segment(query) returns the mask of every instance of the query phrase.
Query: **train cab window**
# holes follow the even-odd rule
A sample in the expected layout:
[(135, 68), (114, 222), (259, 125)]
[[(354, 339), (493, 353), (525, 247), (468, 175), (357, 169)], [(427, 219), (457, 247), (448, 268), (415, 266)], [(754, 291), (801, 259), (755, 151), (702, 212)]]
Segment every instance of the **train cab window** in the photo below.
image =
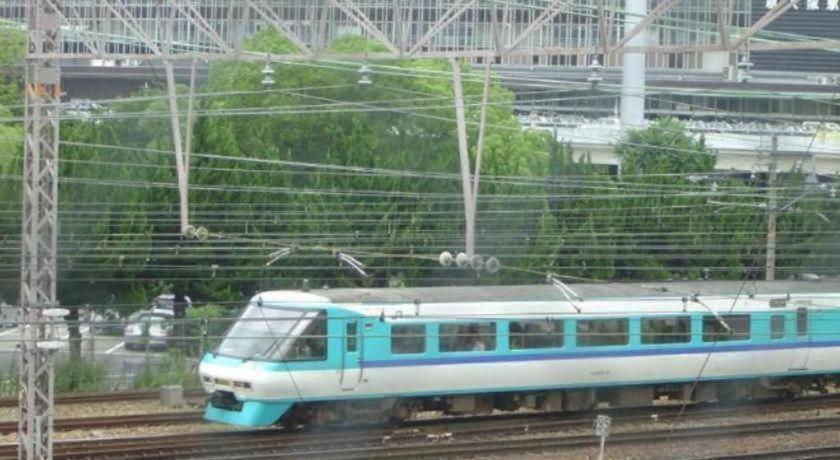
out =
[(311, 320), (299, 336), (294, 339), (284, 357), (285, 360), (324, 360), (327, 356), (327, 322), (325, 313), (321, 313), (315, 318)]
[(391, 354), (416, 354), (425, 352), (425, 345), (426, 333), (424, 324), (413, 324), (409, 325), (392, 325), (391, 330)]
[(521, 349), (546, 348), (562, 348), (564, 344), (563, 327), (563, 320), (547, 319), (542, 320), (524, 321), (511, 321), (509, 325), (509, 346), (510, 350)]
[(583, 347), (600, 346), (612, 346), (625, 345), (629, 344), (628, 319), (604, 319), (582, 320), (577, 321), (577, 346)]
[(440, 324), (439, 328), (439, 348), (441, 352), (476, 351), (488, 351), (495, 350), (496, 346), (496, 324), (491, 322), (474, 322), (472, 323)]
[(656, 344), (687, 343), (691, 341), (691, 322), (689, 316), (677, 316), (673, 317), (641, 318), (641, 344)]
[(346, 352), (357, 352), (357, 322), (353, 321), (346, 323)]
[(286, 360), (324, 360), (327, 354), (326, 321), (327, 315), (325, 310), (282, 308), (255, 302), (251, 302), (225, 335), (216, 352), (223, 356), (251, 360), (277, 361)]
[(808, 333), (808, 313), (807, 308), (797, 308), (796, 313), (797, 335), (799, 337), (806, 336)]
[(741, 314), (735, 315), (721, 315), (722, 320), (730, 327), (729, 332), (714, 315), (708, 315), (703, 317), (703, 342), (735, 341), (749, 340), (751, 328), (750, 319), (750, 315)]
[(784, 315), (772, 315), (770, 323), (770, 339), (780, 339), (784, 338), (785, 332), (785, 319)]

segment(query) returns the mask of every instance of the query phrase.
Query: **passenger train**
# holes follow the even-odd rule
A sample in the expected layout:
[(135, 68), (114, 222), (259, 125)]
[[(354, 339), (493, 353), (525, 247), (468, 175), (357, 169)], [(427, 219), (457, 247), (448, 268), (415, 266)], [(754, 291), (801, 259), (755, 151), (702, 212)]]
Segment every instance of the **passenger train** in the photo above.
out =
[(800, 394), (803, 390), (824, 389), (827, 381), (840, 373), (840, 282), (685, 282), (654, 284), (593, 284), (573, 286), (582, 301), (568, 296), (551, 286), (366, 289), (336, 289), (313, 292), (273, 291), (256, 294), (216, 349), (202, 358), (199, 371), (203, 386), (210, 395), (205, 411), (206, 420), (247, 426), (319, 424), (347, 421), (404, 420), (419, 411), (434, 410), (457, 414), (486, 413), (496, 409), (581, 410), (606, 402), (613, 406), (644, 405), (662, 397), (693, 401), (750, 399)]

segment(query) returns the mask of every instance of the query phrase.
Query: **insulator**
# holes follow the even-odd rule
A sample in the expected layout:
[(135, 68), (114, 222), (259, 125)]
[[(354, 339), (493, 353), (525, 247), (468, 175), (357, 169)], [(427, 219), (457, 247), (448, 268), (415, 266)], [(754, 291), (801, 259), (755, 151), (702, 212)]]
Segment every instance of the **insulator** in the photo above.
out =
[(465, 253), (461, 252), (462, 253), (458, 253), (455, 259), (456, 265), (461, 269), (465, 269), (469, 266), (470, 262), (469, 258)]
[(501, 267), (500, 261), (495, 257), (489, 257), (485, 263), (485, 268), (488, 273), (495, 273), (499, 271)]
[(439, 261), (440, 265), (446, 267), (451, 265), (454, 259), (451, 253), (447, 251), (443, 251), (440, 255), (439, 257)]

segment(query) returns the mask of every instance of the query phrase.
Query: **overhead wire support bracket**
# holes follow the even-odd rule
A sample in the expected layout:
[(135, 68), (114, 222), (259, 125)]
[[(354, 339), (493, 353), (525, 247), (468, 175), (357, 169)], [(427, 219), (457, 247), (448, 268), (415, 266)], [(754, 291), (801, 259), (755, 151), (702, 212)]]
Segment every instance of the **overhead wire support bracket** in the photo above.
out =
[(547, 281), (560, 291), (567, 299), (578, 314), (582, 312), (581, 308), (577, 305), (574, 299), (576, 299), (579, 301), (583, 301), (583, 298), (581, 297), (573, 290), (567, 285), (560, 280), (556, 278), (553, 274), (547, 274), (546, 277)]
[(294, 247), (284, 247), (273, 252), (268, 255), (269, 259), (264, 266), (270, 266), (278, 260), (285, 257), (289, 256), (294, 251)]
[(733, 334), (733, 330), (726, 322), (720, 314), (713, 308), (699, 298), (699, 294), (695, 294), (691, 296), (691, 301), (700, 305), (712, 313), (716, 320), (729, 334)]
[(366, 267), (359, 261), (353, 257), (340, 251), (335, 251), (334, 256), (338, 259), (339, 263), (347, 267), (356, 273), (365, 278), (370, 276), (365, 270)]

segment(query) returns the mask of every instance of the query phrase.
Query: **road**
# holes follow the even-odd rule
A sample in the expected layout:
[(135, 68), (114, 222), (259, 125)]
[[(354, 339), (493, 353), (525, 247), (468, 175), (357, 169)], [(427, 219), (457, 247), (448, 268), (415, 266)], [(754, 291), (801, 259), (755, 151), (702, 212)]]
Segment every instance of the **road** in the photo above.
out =
[[(151, 350), (147, 353), (143, 351), (130, 351), (125, 349), (125, 344), (121, 336), (91, 335), (89, 326), (81, 326), (80, 331), (82, 335), (82, 353), (83, 357), (94, 360), (106, 366), (112, 379), (124, 378), (128, 380), (148, 363), (152, 364), (160, 362), (166, 354), (165, 352)], [(0, 375), (9, 375), (16, 367), (19, 341), (21, 333), (19, 327), (0, 328)], [(67, 359), (68, 353), (66, 348), (58, 353), (58, 360)], [(60, 338), (66, 340), (67, 334), (66, 329), (59, 331)]]

